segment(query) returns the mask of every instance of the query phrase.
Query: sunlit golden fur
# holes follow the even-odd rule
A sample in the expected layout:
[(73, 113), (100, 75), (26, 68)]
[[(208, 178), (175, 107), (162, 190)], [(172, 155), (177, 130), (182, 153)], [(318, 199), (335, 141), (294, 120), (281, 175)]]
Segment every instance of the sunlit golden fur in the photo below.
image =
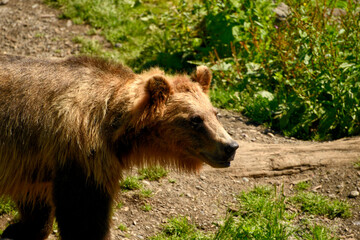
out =
[[(197, 171), (206, 159), (196, 153), (202, 151), (217, 152), (214, 141), (224, 141), (229, 137), (216, 119), (215, 112), (206, 94), (210, 86), (211, 72), (205, 67), (200, 67), (191, 79), (186, 75), (167, 76), (159, 69), (155, 68), (141, 74), (136, 74), (126, 67), (98, 59), (83, 57), (75, 57), (64, 60), (46, 60), (0, 55), (0, 195), (7, 195), (18, 201), (44, 199), (51, 201), (52, 183), (55, 169), (69, 161), (76, 161), (83, 169), (88, 176), (93, 176), (98, 184), (113, 196), (116, 191), (123, 170), (135, 166), (159, 164), (187, 171)], [(203, 136), (178, 125), (194, 114), (200, 114), (207, 122), (207, 126), (211, 131)]]

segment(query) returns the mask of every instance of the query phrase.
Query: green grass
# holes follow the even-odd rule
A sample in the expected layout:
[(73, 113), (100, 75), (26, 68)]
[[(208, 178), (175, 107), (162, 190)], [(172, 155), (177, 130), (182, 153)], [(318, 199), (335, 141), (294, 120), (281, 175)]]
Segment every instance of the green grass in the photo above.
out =
[(153, 191), (149, 189), (141, 189), (140, 193), (140, 197), (143, 198), (149, 198), (153, 195)]
[(357, 169), (360, 169), (360, 161), (358, 161), (354, 163), (354, 167)]
[(241, 209), (234, 215), (229, 216), (216, 234), (214, 239), (288, 239), (294, 231), (294, 227), (291, 225), (291, 221), (294, 217), (294, 214), (291, 214), (285, 211), (286, 207), (285, 198), (282, 194), (276, 193), (276, 190), (268, 187), (257, 187), (250, 191), (241, 193), (238, 197)]
[(17, 210), (16, 211), (16, 207), (14, 203), (10, 200), (2, 198), (0, 198), (0, 216), (6, 214), (15, 214)]
[[(160, 233), (150, 238), (154, 240), (177, 239), (196, 239), (219, 240), (252, 239), (256, 240), (281, 239), (331, 240), (338, 238), (334, 232), (333, 226), (326, 226), (320, 225), (318, 217), (322, 218), (325, 217), (332, 219), (335, 217), (346, 218), (350, 216), (350, 206), (342, 201), (332, 200), (318, 194), (302, 191), (297, 192), (294, 196), (288, 197), (284, 196), (283, 191), (269, 186), (258, 186), (251, 190), (238, 195), (239, 210), (228, 215), (215, 233), (206, 233), (198, 229), (194, 224), (189, 222), (185, 217), (177, 217), (169, 219), (167, 224), (164, 225)], [(289, 210), (294, 208), (298, 210)]]
[(158, 181), (162, 178), (167, 176), (168, 173), (167, 170), (160, 166), (154, 166), (152, 167), (142, 168), (138, 170), (139, 176), (140, 174), (139, 179), (146, 179), (150, 181)]
[(211, 238), (207, 236), (197, 229), (195, 225), (191, 223), (184, 217), (175, 217), (168, 220), (167, 224), (163, 225), (163, 228), (161, 233), (153, 237), (150, 237), (151, 240), (181, 240), (185, 239), (190, 240), (210, 240)]
[(315, 193), (309, 192), (300, 192), (298, 195), (294, 196), (291, 200), (300, 207), (301, 210), (310, 214), (314, 215), (325, 216), (333, 220), (335, 217), (346, 218), (350, 217), (351, 213), (349, 204), (343, 201), (337, 200), (331, 200), (321, 195)]
[(122, 224), (118, 225), (117, 229), (122, 231), (125, 232), (127, 231), (127, 228), (125, 224)]
[(137, 177), (132, 176), (128, 176), (130, 177), (126, 177), (123, 181), (120, 182), (120, 188), (124, 191), (133, 190), (137, 190), (141, 188), (142, 186)]
[(109, 57), (115, 57), (124, 61), (138, 57), (142, 49), (149, 44), (152, 38), (151, 36), (155, 34), (158, 28), (154, 22), (156, 18), (160, 17), (162, 13), (169, 9), (169, 1), (161, 0), (156, 1), (152, 0), (140, 1), (136, 0), (132, 1), (106, 0), (101, 1), (95, 0), (45, 0), (46, 3), (62, 10), (62, 18), (66, 18), (70, 19), (76, 24), (89, 24), (92, 28), (91, 33), (97, 32), (105, 38), (113, 46), (112, 53), (104, 54)]
[(295, 190), (300, 191), (308, 190), (311, 186), (312, 185), (311, 182), (305, 181), (301, 182), (300, 182), (295, 185)]
[(144, 212), (148, 212), (152, 210), (152, 206), (148, 204), (144, 204), (141, 208)]

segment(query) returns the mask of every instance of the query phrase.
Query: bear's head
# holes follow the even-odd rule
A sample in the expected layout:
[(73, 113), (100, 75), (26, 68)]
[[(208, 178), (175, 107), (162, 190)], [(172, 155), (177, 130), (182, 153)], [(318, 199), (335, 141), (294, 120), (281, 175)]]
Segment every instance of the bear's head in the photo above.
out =
[(150, 164), (156, 162), (163, 165), (175, 165), (181, 169), (190, 170), (199, 169), (204, 161), (211, 166), (221, 168), (230, 166), (230, 162), (234, 159), (236, 149), (240, 146), (231, 138), (220, 123), (217, 117), (217, 111), (212, 105), (208, 96), (212, 75), (210, 70), (204, 66), (199, 66), (191, 77), (184, 75), (166, 76), (160, 70), (154, 69), (140, 75), (145, 83), (144, 88), (144, 92), (135, 104), (136, 106), (132, 121), (136, 132), (137, 144), (131, 152), (141, 159), (141, 163)]

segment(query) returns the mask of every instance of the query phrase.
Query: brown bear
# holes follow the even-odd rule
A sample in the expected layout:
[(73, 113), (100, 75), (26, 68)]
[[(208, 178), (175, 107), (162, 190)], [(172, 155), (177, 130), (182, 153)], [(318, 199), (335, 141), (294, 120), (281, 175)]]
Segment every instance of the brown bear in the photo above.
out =
[(57, 219), (61, 240), (100, 240), (109, 239), (109, 219), (112, 201), (118, 190), (118, 183), (122, 176), (122, 171), (131, 167), (157, 164), (187, 171), (197, 171), (204, 162), (214, 167), (229, 167), (238, 145), (226, 132), (217, 119), (216, 109), (212, 106), (207, 95), (212, 77), (209, 68), (202, 66), (197, 68), (193, 76), (180, 75), (168, 76), (156, 68), (140, 74), (136, 74), (128, 68), (118, 64), (96, 58), (84, 57), (72, 57), (65, 60), (43, 60), (26, 57), (0, 55), (0, 195), (12, 198), (17, 204), (20, 214), (19, 221), (7, 227), (2, 234), (2, 238), (18, 240), (45, 240), (51, 231), (54, 217)]

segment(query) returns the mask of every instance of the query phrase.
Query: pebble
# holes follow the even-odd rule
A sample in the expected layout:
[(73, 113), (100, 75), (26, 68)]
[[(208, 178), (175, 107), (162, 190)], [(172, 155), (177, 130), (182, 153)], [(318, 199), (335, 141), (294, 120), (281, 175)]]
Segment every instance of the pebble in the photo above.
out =
[(244, 182), (249, 182), (250, 180), (248, 178), (244, 177), (242, 178)]
[(338, 185), (335, 187), (339, 189), (343, 188), (343, 185), (339, 184), (341, 185)]
[(355, 221), (352, 223), (356, 226), (360, 226), (360, 221)]
[(269, 132), (266, 134), (272, 138), (276, 137), (273, 135), (275, 134), (273, 134)]
[(68, 20), (66, 24), (67, 27), (71, 27), (72, 25), (72, 21), (70, 20)]
[(142, 183), (149, 186), (151, 185), (149, 181), (143, 180)]
[(244, 138), (248, 138), (248, 135), (244, 133), (240, 135)]
[(199, 190), (204, 190), (201, 186), (197, 185), (195, 188)]
[(358, 197), (360, 193), (357, 191), (351, 191), (349, 195), (350, 198), (354, 198)]
[(201, 175), (200, 178), (202, 180), (206, 180), (206, 177), (203, 175)]

